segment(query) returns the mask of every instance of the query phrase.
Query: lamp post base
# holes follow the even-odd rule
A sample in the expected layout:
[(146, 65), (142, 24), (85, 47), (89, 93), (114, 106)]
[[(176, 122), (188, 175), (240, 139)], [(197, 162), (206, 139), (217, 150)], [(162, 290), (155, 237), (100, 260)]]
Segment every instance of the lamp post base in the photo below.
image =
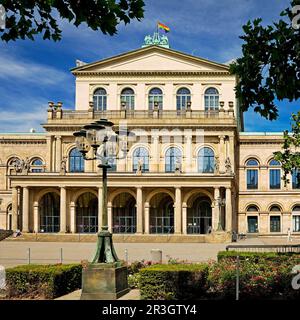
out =
[(128, 282), (127, 277), (128, 271), (126, 266), (118, 266), (115, 264), (99, 263), (94, 264), (89, 264), (82, 272), (82, 287), (81, 300), (115, 300), (119, 298), (130, 291), (128, 287)]
[(107, 264), (116, 263), (120, 263), (114, 248), (112, 239), (112, 235), (108, 230), (104, 229), (98, 233), (97, 247), (96, 252), (94, 258), (92, 262), (93, 264), (100, 263), (109, 263)]

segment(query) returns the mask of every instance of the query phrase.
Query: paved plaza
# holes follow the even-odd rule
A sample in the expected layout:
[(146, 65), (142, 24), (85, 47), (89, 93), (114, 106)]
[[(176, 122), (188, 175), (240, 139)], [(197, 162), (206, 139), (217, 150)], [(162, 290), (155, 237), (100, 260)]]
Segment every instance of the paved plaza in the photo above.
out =
[[(39, 242), (5, 241), (0, 241), (0, 265), (6, 267), (10, 267), (22, 264), (28, 264), (29, 262), (33, 264), (52, 263), (77, 263), (83, 260), (90, 260), (93, 256), (96, 245), (95, 243), (53, 242)], [(218, 252), (225, 249), (228, 244), (189, 243), (115, 243), (115, 248), (119, 258), (130, 262), (138, 260), (151, 260), (150, 249), (161, 249), (163, 254), (163, 261), (166, 262), (169, 257), (194, 262), (206, 261), (212, 259), (216, 259)], [(253, 238), (240, 241), (237, 244), (288, 244), (286, 236), (276, 238)], [(290, 244), (300, 244), (300, 239), (294, 239)]]

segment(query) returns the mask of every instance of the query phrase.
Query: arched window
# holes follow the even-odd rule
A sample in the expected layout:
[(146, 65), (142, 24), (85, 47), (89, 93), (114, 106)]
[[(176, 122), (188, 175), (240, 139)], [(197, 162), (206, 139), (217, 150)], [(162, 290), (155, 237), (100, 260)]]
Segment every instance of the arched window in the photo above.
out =
[(247, 209), (247, 213), (248, 213), (247, 217), (248, 231), (250, 233), (257, 233), (258, 231), (258, 216), (253, 214), (257, 214), (259, 210), (257, 206), (254, 205), (250, 205)]
[(96, 233), (98, 230), (98, 198), (94, 194), (90, 192), (86, 192), (80, 196), (77, 200), (76, 205), (76, 229), (78, 233)]
[(270, 209), (270, 232), (280, 232), (281, 230), (281, 210), (279, 206), (275, 205), (273, 205)]
[(247, 189), (258, 189), (258, 168), (256, 169), (253, 168), (260, 166), (257, 160), (252, 158), (247, 161), (246, 164), (247, 167), (252, 167), (251, 169), (247, 169)]
[(296, 205), (296, 207), (295, 205), (292, 211), (293, 219), (293, 232), (300, 232), (300, 205)]
[(273, 159), (269, 162), (269, 166), (271, 167), (269, 170), (269, 183), (270, 189), (280, 189), (281, 187), (281, 175), (280, 162), (274, 159)]
[(214, 152), (211, 148), (205, 147), (203, 148), (201, 148), (198, 153), (198, 172), (203, 173), (213, 173), (214, 171), (215, 161)]
[(191, 101), (191, 94), (189, 89), (184, 87), (178, 90), (176, 96), (176, 106), (177, 110), (183, 110), (187, 108), (187, 103)]
[(163, 94), (161, 89), (159, 88), (153, 88), (149, 91), (148, 100), (149, 110), (153, 110), (156, 103), (157, 103), (160, 110), (162, 110), (163, 106)]
[(73, 148), (75, 149), (72, 149), (69, 155), (69, 172), (84, 172), (84, 159), (81, 153), (79, 152), (77, 148)]
[(40, 221), (40, 231), (43, 232), (59, 232), (60, 228), (60, 198), (56, 193), (50, 192), (46, 194), (45, 194), (40, 201), (39, 205)]
[(135, 106), (135, 94), (132, 88), (126, 88), (122, 90), (121, 95), (121, 106), (124, 102), (126, 106), (127, 111), (128, 110), (134, 110)]
[(135, 149), (133, 153), (133, 170), (135, 173), (138, 169), (139, 165), (139, 161), (141, 161), (142, 165), (142, 172), (148, 172), (149, 170), (149, 153), (147, 149), (142, 147), (139, 147)]
[(36, 158), (32, 160), (31, 165), (31, 172), (36, 173), (43, 172), (43, 162), (40, 158)]
[(255, 205), (251, 205), (247, 208), (247, 212), (258, 212), (259, 210), (259, 208)]
[(95, 110), (102, 111), (106, 111), (107, 109), (107, 93), (105, 89), (104, 88), (100, 88), (96, 90), (95, 91), (93, 97), (94, 106)]
[(300, 169), (298, 168), (296, 168), (292, 170), (292, 188), (295, 189), (300, 189)]
[(205, 102), (205, 109), (206, 111), (211, 110), (218, 110), (219, 108), (219, 93), (217, 89), (212, 87), (209, 87), (205, 92), (204, 98)]
[(181, 163), (181, 152), (178, 148), (174, 147), (170, 147), (166, 152), (165, 159), (165, 172), (175, 172), (176, 165), (176, 161), (177, 162)]

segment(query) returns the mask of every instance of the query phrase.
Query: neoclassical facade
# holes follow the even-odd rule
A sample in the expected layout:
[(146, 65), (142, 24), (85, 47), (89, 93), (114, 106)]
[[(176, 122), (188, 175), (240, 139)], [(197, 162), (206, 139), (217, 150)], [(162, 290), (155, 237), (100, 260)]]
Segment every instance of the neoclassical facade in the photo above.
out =
[(280, 150), (283, 140), (282, 133), (252, 133), (243, 131), (243, 117), (240, 113), (234, 90), (237, 79), (229, 73), (228, 66), (203, 59), (170, 49), (167, 44), (145, 44), (142, 48), (107, 59), (87, 64), (80, 62), (72, 71), (76, 81), (75, 109), (68, 109), (61, 103), (49, 102), (43, 133), (9, 134), (0, 133), (0, 229), (20, 230), (24, 233), (96, 233), (101, 225), (101, 201), (102, 197), (101, 172), (95, 161), (84, 161), (80, 152), (76, 148), (73, 133), (92, 121), (104, 118), (111, 120), (118, 128), (126, 128), (136, 134), (128, 143), (128, 152), (124, 158), (111, 161), (108, 183), (108, 211), (109, 229), (115, 234), (134, 235), (137, 239), (146, 235), (158, 237), (181, 235), (206, 238), (221, 228), (229, 233), (233, 231), (263, 235), (285, 235), (289, 228), (296, 234), (300, 232), (300, 187), (296, 172), (285, 187), (282, 181), (280, 164), (273, 159), (273, 152)]

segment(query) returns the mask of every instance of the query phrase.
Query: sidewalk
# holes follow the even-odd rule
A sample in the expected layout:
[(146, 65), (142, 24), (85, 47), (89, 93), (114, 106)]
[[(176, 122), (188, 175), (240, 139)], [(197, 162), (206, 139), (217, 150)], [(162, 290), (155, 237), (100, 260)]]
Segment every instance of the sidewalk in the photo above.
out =
[[(140, 300), (140, 293), (138, 289), (132, 289), (131, 291), (118, 299), (116, 300)], [(61, 297), (54, 299), (57, 300), (80, 300), (81, 292), (81, 290), (77, 290)]]

